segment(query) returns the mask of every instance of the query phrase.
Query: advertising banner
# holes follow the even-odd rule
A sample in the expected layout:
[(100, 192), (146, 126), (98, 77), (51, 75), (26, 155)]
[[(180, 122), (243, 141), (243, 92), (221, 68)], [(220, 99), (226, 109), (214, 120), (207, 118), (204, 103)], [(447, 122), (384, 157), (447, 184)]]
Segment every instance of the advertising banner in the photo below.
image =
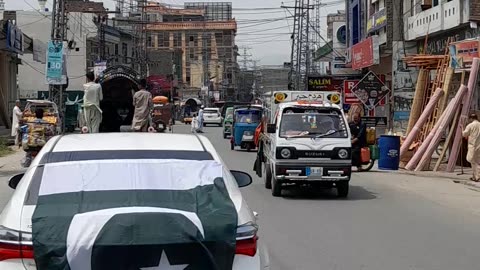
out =
[(345, 80), (344, 83), (344, 96), (343, 94), (344, 100), (344, 104), (357, 104), (362, 102), (355, 96), (355, 95), (352, 91), (353, 87), (359, 83), (359, 80)]
[(480, 40), (466, 40), (460, 42), (452, 43), (450, 46), (450, 53), (452, 58), (451, 65), (452, 68), (462, 69), (465, 68), (470, 68), (474, 57), (475, 58), (480, 57), (479, 51), (480, 45)]
[(341, 92), (343, 87), (343, 82), (345, 80), (341, 77), (323, 76), (310, 76), (308, 79), (308, 91), (336, 91)]
[(7, 50), (14, 52), (14, 53), (23, 54), (24, 47), (23, 44), (23, 34), (21, 30), (14, 24), (10, 21), (8, 21), (7, 24), (7, 33), (6, 37), (7, 47), (6, 45)]
[(357, 97), (369, 110), (373, 110), (387, 95), (391, 91), (374, 72), (370, 71), (357, 85), (355, 85), (352, 91)]
[(367, 22), (367, 32), (371, 33), (372, 32), (376, 31), (387, 25), (387, 20), (386, 9), (383, 9), (375, 13), (371, 16)]
[(379, 64), (380, 60), (378, 38), (378, 36), (371, 36), (363, 41), (356, 44), (352, 46), (351, 53), (352, 57), (351, 62), (352, 60), (352, 68), (356, 70)]
[(47, 57), (46, 74), (46, 78), (47, 84), (63, 84), (62, 82), (64, 62), (64, 51), (63, 42), (48, 41), (47, 50)]

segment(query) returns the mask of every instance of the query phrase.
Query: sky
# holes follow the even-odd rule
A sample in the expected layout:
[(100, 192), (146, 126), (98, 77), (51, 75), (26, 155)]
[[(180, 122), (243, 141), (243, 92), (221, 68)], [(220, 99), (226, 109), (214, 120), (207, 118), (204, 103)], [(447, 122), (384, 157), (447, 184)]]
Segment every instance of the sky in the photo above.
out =
[[(244, 55), (244, 48), (247, 48), (248, 59), (253, 61), (248, 62), (250, 68), (255, 60), (258, 66), (267, 65), (283, 65), (284, 62), (290, 62), (291, 48), (291, 42), (290, 38), (293, 27), (293, 20), (289, 12), (293, 13), (293, 9), (288, 10), (279, 8), (283, 5), (290, 6), (294, 5), (295, 1), (291, 0), (226, 0), (233, 3), (234, 16), (237, 20), (238, 24), (238, 30), (236, 42), (240, 49), (240, 54)], [(6, 10), (30, 10), (38, 8), (38, 0), (4, 0)], [(344, 4), (337, 4), (322, 8), (321, 21), (322, 29), (319, 31), (326, 40), (326, 15), (344, 9)], [(103, 2), (106, 8), (114, 10), (116, 1), (112, 0), (101, 1), (95, 0), (97, 2)], [(183, 5), (184, 1), (180, 0), (165, 0), (160, 2), (175, 5)], [(54, 0), (47, 0), (47, 6), (51, 6)], [(336, 2), (340, 1), (325, 0), (321, 3)], [(238, 60), (241, 65), (243, 58), (241, 55)], [(219, 1), (206, 0), (202, 2), (217, 2)], [(191, 3), (196, 0), (190, 0)]]

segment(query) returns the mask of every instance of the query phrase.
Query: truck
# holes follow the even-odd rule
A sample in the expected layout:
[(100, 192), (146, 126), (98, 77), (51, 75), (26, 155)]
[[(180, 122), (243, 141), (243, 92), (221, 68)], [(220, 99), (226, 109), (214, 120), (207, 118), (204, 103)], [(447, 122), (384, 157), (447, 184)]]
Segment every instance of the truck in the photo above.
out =
[[(282, 195), (282, 190), (290, 186), (295, 186), (299, 185), (316, 188), (336, 188), (338, 197), (343, 198), (347, 197), (349, 192), (349, 183), (352, 171), (351, 152), (351, 136), (346, 117), (342, 109), (340, 92), (324, 92), (282, 91), (273, 93), (266, 100), (266, 105), (262, 132), (259, 139), (259, 145), (255, 167), (257, 174), (263, 178), (267, 189), (271, 189), (272, 195), (277, 197)], [(262, 166), (265, 170), (263, 174)]]

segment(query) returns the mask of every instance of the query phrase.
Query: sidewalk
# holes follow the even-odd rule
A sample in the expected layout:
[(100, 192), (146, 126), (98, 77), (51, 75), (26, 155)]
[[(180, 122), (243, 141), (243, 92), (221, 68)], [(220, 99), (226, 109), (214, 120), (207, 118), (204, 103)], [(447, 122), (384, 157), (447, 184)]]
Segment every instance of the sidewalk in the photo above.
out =
[(24, 157), (25, 157), (25, 153), (20, 147), (20, 150), (17, 146), (11, 149), (13, 149), (13, 153), (3, 157), (0, 157), (0, 174), (4, 174), (3, 175), (7, 174), (16, 173), (16, 172), (26, 170), (21, 166), (21, 162)]
[(391, 174), (398, 174), (409, 175), (426, 178), (433, 178), (440, 179), (445, 181), (450, 180), (454, 182), (472, 187), (480, 191), (480, 183), (474, 182), (469, 179), (472, 177), (472, 169), (467, 167), (463, 169), (463, 174), (461, 168), (457, 167), (454, 172), (451, 173), (443, 171), (436, 171), (438, 172), (430, 171), (423, 171), (419, 172), (404, 170), (406, 169), (401, 169), (397, 171), (393, 171), (381, 170), (376, 166), (372, 171), (380, 173)]

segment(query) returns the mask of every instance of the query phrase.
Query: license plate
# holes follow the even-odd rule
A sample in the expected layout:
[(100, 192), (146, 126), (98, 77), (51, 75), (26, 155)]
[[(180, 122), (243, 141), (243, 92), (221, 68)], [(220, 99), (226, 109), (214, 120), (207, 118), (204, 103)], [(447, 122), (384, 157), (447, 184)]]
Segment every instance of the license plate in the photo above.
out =
[(306, 175), (309, 176), (323, 176), (323, 168), (321, 167), (307, 167), (306, 170)]

